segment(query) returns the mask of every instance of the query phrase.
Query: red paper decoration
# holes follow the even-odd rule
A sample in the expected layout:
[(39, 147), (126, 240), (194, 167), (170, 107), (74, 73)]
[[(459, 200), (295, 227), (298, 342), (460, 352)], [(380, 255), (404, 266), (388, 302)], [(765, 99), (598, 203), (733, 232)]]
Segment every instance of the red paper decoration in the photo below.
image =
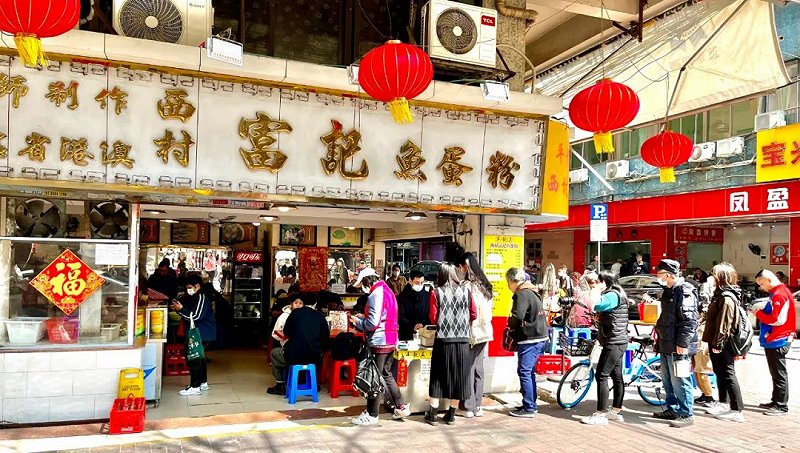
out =
[(650, 165), (656, 167), (660, 168), (660, 179), (662, 183), (675, 182), (674, 167), (686, 163), (691, 156), (693, 149), (693, 142), (689, 137), (672, 131), (664, 131), (645, 141), (642, 145), (640, 153), (643, 160)]
[(54, 37), (65, 33), (77, 25), (80, 11), (80, 0), (0, 0), (0, 30), (13, 35), (20, 57), (25, 65), (34, 67), (45, 66), (49, 63), (43, 53), (40, 38)]
[(415, 46), (392, 40), (368, 52), (360, 62), (358, 79), (360, 85), (368, 95), (380, 101), (389, 103), (389, 108), (396, 123), (406, 124), (414, 121), (407, 101), (422, 93), (431, 83), (433, 76), (433, 67), (430, 59), (426, 53)]
[(639, 110), (640, 104), (637, 94), (629, 87), (623, 84), (615, 82), (610, 79), (601, 79), (596, 84), (581, 91), (574, 96), (569, 107), (569, 115), (572, 122), (576, 127), (588, 131), (594, 132), (594, 141), (597, 154), (612, 153), (614, 149), (611, 131), (625, 127), (634, 119)]

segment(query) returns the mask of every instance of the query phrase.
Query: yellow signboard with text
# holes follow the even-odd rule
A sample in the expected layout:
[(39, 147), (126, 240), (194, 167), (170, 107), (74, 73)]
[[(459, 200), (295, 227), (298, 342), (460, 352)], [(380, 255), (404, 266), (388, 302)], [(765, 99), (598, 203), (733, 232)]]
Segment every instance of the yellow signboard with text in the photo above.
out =
[(800, 174), (800, 123), (787, 126), (757, 132), (756, 157), (756, 182), (778, 181), (798, 178)]
[(542, 214), (558, 215), (567, 217), (569, 209), (569, 166), (570, 158), (569, 131), (567, 125), (550, 119), (548, 127), (545, 155), (544, 176), (541, 210)]
[(484, 248), (483, 265), (484, 271), (494, 290), (494, 298), (493, 317), (507, 317), (510, 313), (512, 301), (512, 294), (507, 285), (505, 278), (506, 271), (512, 267), (523, 267), (524, 236), (488, 235), (484, 237)]

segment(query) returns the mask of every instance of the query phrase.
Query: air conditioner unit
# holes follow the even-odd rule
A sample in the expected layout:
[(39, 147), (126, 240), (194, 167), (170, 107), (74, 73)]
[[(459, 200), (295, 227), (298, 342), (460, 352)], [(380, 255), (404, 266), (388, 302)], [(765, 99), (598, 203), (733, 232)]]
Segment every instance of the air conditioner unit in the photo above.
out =
[(587, 168), (582, 168), (578, 169), (569, 171), (569, 183), (571, 184), (587, 182), (589, 178), (589, 173)]
[(130, 37), (194, 46), (198, 46), (204, 43), (211, 34), (213, 22), (213, 10), (211, 0), (114, 0), (114, 28), (120, 35)]
[(621, 160), (619, 161), (606, 162), (606, 169), (605, 176), (607, 180), (619, 179), (627, 177), (629, 170), (629, 160)]
[(737, 137), (721, 140), (716, 142), (716, 156), (719, 158), (725, 158), (742, 154), (744, 150), (744, 137)]
[(716, 142), (707, 142), (705, 143), (701, 143), (694, 145), (692, 153), (688, 161), (691, 162), (702, 162), (710, 160), (714, 158), (716, 146)]
[(758, 131), (785, 126), (786, 124), (786, 112), (782, 110), (778, 110), (755, 115), (755, 130)]
[(422, 36), (422, 46), (432, 58), (494, 68), (496, 65), (496, 43), (498, 16), (497, 11), (446, 0), (432, 0), (423, 7), (421, 14)]

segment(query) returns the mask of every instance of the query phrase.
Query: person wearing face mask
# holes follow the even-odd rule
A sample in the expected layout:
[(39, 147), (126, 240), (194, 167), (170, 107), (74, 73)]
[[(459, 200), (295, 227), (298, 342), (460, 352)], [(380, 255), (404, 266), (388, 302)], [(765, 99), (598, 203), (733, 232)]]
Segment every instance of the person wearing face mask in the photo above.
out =
[(385, 280), (386, 282), (395, 295), (399, 295), (406, 285), (407, 282), (405, 277), (401, 276), (400, 272), (401, 272), (400, 266), (398, 264), (394, 264), (391, 269), (391, 276)]
[(429, 313), (429, 305), (430, 291), (424, 284), (424, 273), (415, 270), (410, 273), (410, 280), (405, 286), (397, 298), (398, 306), (399, 328), (399, 341), (408, 341), (413, 339), (415, 331), (425, 326), (430, 324)]
[[(186, 279), (186, 294), (179, 300), (173, 300), (171, 307), (183, 318), (188, 332), (191, 320), (199, 331), (204, 346), (216, 339), (216, 323), (214, 314), (212, 310), (212, 300), (205, 292), (201, 290), (203, 283), (201, 276), (195, 273), (190, 273)], [(207, 362), (204, 358), (187, 362), (190, 373), (190, 385), (179, 392), (181, 396), (199, 395), (204, 391), (209, 391), (207, 380)]]

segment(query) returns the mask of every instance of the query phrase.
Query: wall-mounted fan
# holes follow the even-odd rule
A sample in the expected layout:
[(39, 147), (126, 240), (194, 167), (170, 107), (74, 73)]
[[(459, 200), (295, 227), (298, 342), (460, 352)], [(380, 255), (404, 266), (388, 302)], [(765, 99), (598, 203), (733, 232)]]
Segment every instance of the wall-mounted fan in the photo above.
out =
[(450, 8), (444, 11), (438, 16), (435, 26), (437, 36), (442, 46), (450, 52), (459, 55), (467, 53), (475, 47), (478, 37), (478, 30), (473, 18), (462, 9)]
[(232, 215), (221, 217), (214, 216), (214, 215), (210, 213), (204, 218), (185, 218), (179, 220), (194, 221), (198, 221), (207, 222), (213, 225), (224, 223), (228, 223), (233, 221), (236, 219), (236, 215)]
[(18, 199), (10, 198), (8, 202), (9, 212), (13, 212), (15, 227), (14, 235), (20, 237), (62, 237), (65, 229), (66, 215), (66, 207), (64, 201), (51, 201), (43, 199)]
[(106, 201), (88, 204), (90, 228), (92, 238), (108, 239), (124, 239), (128, 238), (129, 222), (128, 204), (124, 203), (120, 203), (112, 201)]
[(118, 26), (124, 36), (173, 43), (178, 43), (184, 31), (184, 16), (174, 2), (170, 0), (128, 0), (121, 4), (119, 11)]
[(750, 243), (748, 245), (748, 249), (755, 255), (761, 256), (761, 251), (762, 251), (760, 246), (756, 244)]

